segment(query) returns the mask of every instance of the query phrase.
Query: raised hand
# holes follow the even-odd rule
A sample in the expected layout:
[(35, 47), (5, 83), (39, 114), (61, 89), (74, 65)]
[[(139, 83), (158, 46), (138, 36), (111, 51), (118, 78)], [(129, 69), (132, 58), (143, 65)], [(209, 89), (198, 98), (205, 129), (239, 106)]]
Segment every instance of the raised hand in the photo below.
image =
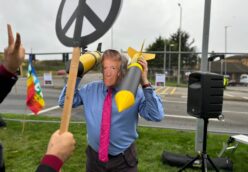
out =
[(13, 35), (11, 27), (8, 23), (7, 27), (8, 33), (8, 48), (7, 46), (4, 50), (4, 60), (3, 64), (6, 69), (10, 72), (15, 73), (24, 60), (25, 56), (25, 50), (22, 45), (21, 42), (21, 38), (19, 33), (16, 34), (16, 39), (15, 41)]
[(138, 59), (138, 63), (143, 67), (143, 69), (141, 77), (141, 85), (148, 84), (149, 83), (148, 78), (148, 65), (146, 60), (142, 57)]

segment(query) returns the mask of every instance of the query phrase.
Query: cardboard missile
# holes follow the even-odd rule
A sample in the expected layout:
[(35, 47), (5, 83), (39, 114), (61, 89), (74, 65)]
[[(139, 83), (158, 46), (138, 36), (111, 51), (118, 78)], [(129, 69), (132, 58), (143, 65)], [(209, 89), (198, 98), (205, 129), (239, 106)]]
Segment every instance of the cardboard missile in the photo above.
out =
[(80, 62), (79, 65), (79, 71), (83, 72), (81, 73), (83, 74), (87, 73), (89, 71), (98, 64), (99, 64), (101, 60), (101, 56), (100, 52), (96, 51), (92, 51), (94, 52), (87, 52), (84, 54), (80, 56), (79, 61)]
[(116, 94), (115, 99), (118, 111), (119, 112), (121, 112), (131, 107), (135, 102), (135, 98), (136, 94), (140, 81), (141, 75), (143, 70), (142, 66), (138, 63), (138, 59), (142, 57), (146, 60), (151, 60), (155, 58), (155, 54), (144, 53), (142, 52), (144, 43), (143, 43), (140, 51), (136, 51), (136, 50), (130, 47), (128, 49), (128, 54), (131, 58), (131, 63), (128, 67), (126, 75), (125, 75), (120, 84), (120, 91)]
[[(85, 53), (79, 57), (78, 71), (77, 75), (81, 77), (81, 76), (85, 74), (101, 62), (101, 53), (99, 51), (95, 51), (89, 52), (89, 51)], [(69, 73), (70, 69), (70, 65), (71, 61), (69, 61), (66, 66), (66, 72)]]

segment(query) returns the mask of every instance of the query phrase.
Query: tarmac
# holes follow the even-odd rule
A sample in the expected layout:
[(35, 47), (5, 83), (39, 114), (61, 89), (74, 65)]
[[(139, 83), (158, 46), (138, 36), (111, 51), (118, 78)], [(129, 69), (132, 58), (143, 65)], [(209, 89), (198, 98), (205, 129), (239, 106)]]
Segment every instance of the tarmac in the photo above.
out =
[[(62, 89), (67, 81), (66, 77), (64, 74), (63, 76), (55, 75), (56, 76), (52, 76), (52, 84), (47, 84), (49, 85), (44, 84), (44, 79), (43, 77), (39, 77), (41, 85), (41, 87), (47, 88)], [(99, 73), (90, 72), (86, 74), (81, 81), (80, 84), (85, 84), (95, 80), (100, 80), (102, 79), (102, 75), (103, 74)], [(228, 93), (232, 92), (235, 92), (248, 93), (248, 87), (242, 86), (229, 86), (223, 91)], [(176, 90), (174, 94), (169, 94), (165, 96), (169, 97), (178, 97), (187, 96), (187, 87), (176, 87), (177, 90)], [(237, 101), (248, 102), (248, 99), (245, 99), (239, 96), (232, 96), (234, 97), (226, 96), (224, 93), (224, 97), (223, 100), (230, 101)], [(21, 78), (21, 80), (26, 80), (26, 78)], [(156, 90), (156, 86), (152, 86), (155, 88)]]

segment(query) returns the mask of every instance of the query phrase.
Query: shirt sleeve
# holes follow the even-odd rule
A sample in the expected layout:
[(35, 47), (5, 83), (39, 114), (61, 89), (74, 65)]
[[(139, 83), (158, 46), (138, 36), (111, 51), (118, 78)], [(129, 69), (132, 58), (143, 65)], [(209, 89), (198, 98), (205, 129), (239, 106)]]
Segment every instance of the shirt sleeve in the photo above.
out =
[[(82, 79), (78, 77), (76, 81), (75, 90), (74, 94), (72, 107), (74, 108), (83, 104), (81, 96), (80, 96), (78, 87), (81, 80)], [(63, 107), (64, 105), (65, 98), (66, 94), (67, 85), (65, 85), (61, 92), (61, 94), (60, 94), (58, 102), (60, 107)]]
[(2, 65), (0, 65), (0, 91), (1, 89), (0, 94), (0, 103), (1, 103), (11, 90), (13, 86), (16, 82), (18, 78), (17, 77), (16, 75), (6, 70), (4, 66)]
[(43, 171), (50, 172), (59, 172), (61, 167), (62, 167), (63, 163), (62, 160), (61, 160), (57, 157), (53, 155), (45, 155), (42, 160), (36, 171), (37, 172), (45, 172)]
[(139, 114), (144, 118), (149, 121), (157, 121), (157, 122), (162, 120), (164, 116), (164, 110), (162, 102), (159, 96), (157, 95), (152, 87), (142, 89), (143, 93), (142, 92), (140, 89), (137, 93), (138, 94), (142, 97), (141, 100), (139, 107)]

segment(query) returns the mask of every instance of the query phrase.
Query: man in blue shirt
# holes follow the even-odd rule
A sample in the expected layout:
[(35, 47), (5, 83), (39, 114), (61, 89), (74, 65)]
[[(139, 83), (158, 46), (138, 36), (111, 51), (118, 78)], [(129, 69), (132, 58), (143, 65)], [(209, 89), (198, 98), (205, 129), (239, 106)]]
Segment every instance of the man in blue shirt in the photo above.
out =
[[(119, 172), (125, 171), (126, 172), (136, 172), (138, 162), (136, 156), (135, 141), (138, 137), (136, 129), (137, 127), (139, 115), (149, 121), (162, 121), (164, 114), (163, 106), (160, 98), (156, 95), (147, 78), (148, 72), (148, 66), (146, 60), (141, 58), (137, 61), (143, 68), (140, 84), (144, 87), (138, 88), (134, 105), (122, 112), (118, 112), (114, 99), (115, 95), (119, 90), (118, 85), (125, 74), (127, 67), (127, 59), (115, 50), (107, 50), (103, 53), (102, 60), (102, 65), (103, 81), (95, 81), (85, 85), (79, 89), (75, 90), (73, 102), (73, 108), (82, 105), (84, 106), (85, 116), (87, 128), (87, 134), (88, 146), (86, 152), (87, 155), (86, 170), (88, 172), (114, 171)], [(109, 162), (102, 162), (98, 159), (98, 155), (100, 135), (102, 112), (104, 101), (108, 88), (112, 88), (112, 109), (110, 135), (110, 143), (108, 153)], [(59, 98), (59, 105), (63, 107), (66, 90), (66, 85), (63, 89)], [(77, 88), (81, 79), (78, 76), (76, 87)]]

